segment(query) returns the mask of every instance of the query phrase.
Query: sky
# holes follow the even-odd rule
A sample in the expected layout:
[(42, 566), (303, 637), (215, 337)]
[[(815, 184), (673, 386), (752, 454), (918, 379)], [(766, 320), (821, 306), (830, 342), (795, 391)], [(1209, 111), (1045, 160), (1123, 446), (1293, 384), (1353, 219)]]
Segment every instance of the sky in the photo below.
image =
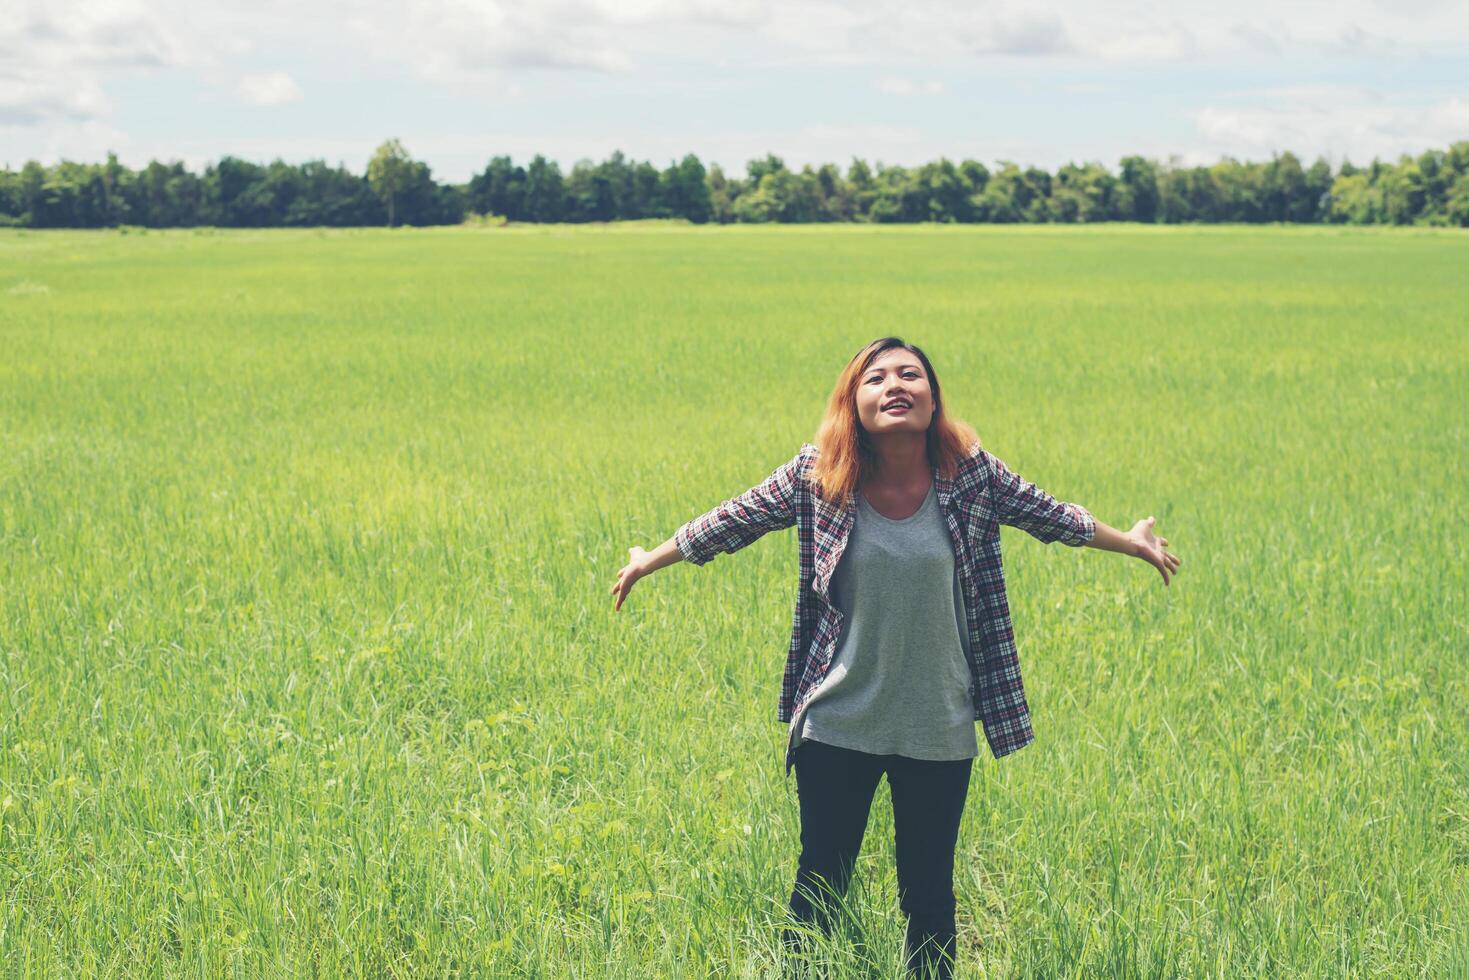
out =
[(653, 0), (320, 0), (309, 4), (267, 0), (0, 0), (0, 166), (18, 167), (28, 159), (101, 161), (111, 150), (128, 166), (179, 159), (195, 169), (228, 154), (256, 161), (325, 159), (361, 173), (378, 143), (395, 136), (441, 180), (465, 181), (501, 153), (522, 163), (538, 152), (569, 166), (621, 152), (663, 167), (690, 151), (739, 175), (748, 160), (774, 153), (791, 166), (862, 159), (906, 166), (942, 157), (1043, 166), (1096, 160), (1113, 169), (1128, 153), (1205, 165), (1222, 157), (1261, 161), (1288, 150), (1305, 160), (1368, 162), (1469, 140), (1469, 0), (1274, 0), (1052, 3), (933, 0)]

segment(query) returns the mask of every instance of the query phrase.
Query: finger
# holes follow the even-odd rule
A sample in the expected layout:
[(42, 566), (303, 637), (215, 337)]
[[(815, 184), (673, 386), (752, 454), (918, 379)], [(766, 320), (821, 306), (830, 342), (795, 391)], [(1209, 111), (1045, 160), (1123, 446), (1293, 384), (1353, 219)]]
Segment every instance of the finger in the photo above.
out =
[(1159, 541), (1162, 546), (1166, 548), (1168, 545), (1168, 540), (1165, 538), (1160, 538)]

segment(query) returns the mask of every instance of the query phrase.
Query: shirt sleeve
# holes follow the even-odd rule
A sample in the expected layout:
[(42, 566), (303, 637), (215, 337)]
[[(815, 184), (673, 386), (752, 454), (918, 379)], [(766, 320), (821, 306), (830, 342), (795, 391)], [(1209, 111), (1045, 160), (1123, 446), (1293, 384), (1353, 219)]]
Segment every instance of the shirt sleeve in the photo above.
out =
[(1095, 535), (1095, 520), (1088, 510), (1079, 504), (1061, 501), (1010, 470), (1003, 461), (986, 451), (982, 451), (991, 472), (993, 498), (996, 503), (999, 522), (1023, 530), (1044, 543), (1059, 542), (1078, 548), (1090, 541)]
[(722, 553), (733, 553), (751, 544), (767, 533), (792, 526), (797, 522), (796, 489), (804, 460), (805, 446), (795, 456), (778, 468), (759, 484), (739, 495), (722, 502), (707, 512), (688, 521), (675, 532), (675, 542), (683, 559), (695, 565), (703, 565)]

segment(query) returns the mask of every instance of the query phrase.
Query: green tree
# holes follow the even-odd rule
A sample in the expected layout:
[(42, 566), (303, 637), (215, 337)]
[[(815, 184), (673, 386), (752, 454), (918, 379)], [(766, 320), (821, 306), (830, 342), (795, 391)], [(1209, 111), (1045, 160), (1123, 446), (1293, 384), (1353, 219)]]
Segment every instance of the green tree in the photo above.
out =
[(525, 220), (525, 196), (526, 174), (524, 168), (514, 165), (510, 156), (497, 156), (492, 158), (484, 171), (470, 180), (468, 192), (470, 206), (475, 213), (500, 215), (511, 221)]
[(1310, 194), (1306, 174), (1296, 156), (1288, 151), (1275, 157), (1263, 167), (1265, 215), (1264, 220), (1271, 221), (1294, 222), (1313, 220), (1316, 202), (1309, 200)]
[(1446, 209), (1446, 214), (1449, 221), (1461, 227), (1469, 228), (1469, 170), (1459, 175), (1447, 194)]
[(621, 150), (616, 150), (598, 169), (611, 190), (613, 201), (613, 214), (616, 219), (629, 219), (641, 216), (634, 178), (635, 165), (628, 160)]
[(1409, 155), (1403, 153), (1397, 165), (1385, 167), (1380, 177), (1374, 182), (1382, 193), (1383, 218), (1386, 222), (1397, 225), (1411, 224), (1423, 212), (1427, 197), (1425, 176), (1419, 166), (1419, 162)]
[(543, 155), (537, 154), (531, 161), (526, 171), (525, 207), (529, 220), (539, 222), (554, 222), (561, 220), (564, 204), (564, 181), (557, 162), (547, 160)]
[(695, 154), (690, 153), (664, 171), (659, 177), (659, 195), (663, 208), (672, 216), (685, 218), (695, 223), (704, 223), (710, 220), (713, 213), (713, 206), (704, 166)]
[(368, 165), (367, 179), (374, 193), (383, 200), (387, 208), (389, 228), (395, 225), (396, 201), (406, 189), (413, 174), (411, 158), (399, 140), (395, 138), (385, 142), (378, 147)]
[(732, 223), (735, 219), (734, 206), (743, 189), (740, 180), (728, 178), (722, 169), (718, 164), (711, 164), (706, 175), (706, 181), (710, 196), (712, 219), (720, 223)]
[(22, 214), (20, 186), (20, 174), (7, 168), (0, 170), (0, 227), (11, 227), (20, 225)]
[(262, 166), (227, 155), (215, 165), (207, 167), (203, 177), (203, 192), (202, 223), (231, 227), (263, 227), (269, 224), (270, 215), (260, 195), (253, 192), (256, 185), (263, 181), (265, 172)]
[(611, 183), (600, 166), (594, 164), (589, 160), (580, 160), (575, 163), (565, 182), (566, 219), (573, 222), (593, 221), (606, 222), (616, 219), (616, 201)]
[(970, 158), (960, 162), (959, 169), (970, 186), (971, 197), (982, 193), (987, 184), (990, 177), (990, 171), (981, 163)]
[(766, 169), (754, 188), (741, 195), (734, 205), (736, 219), (743, 222), (784, 222), (797, 223), (823, 220), (820, 185), (815, 173), (807, 166), (798, 174), (782, 167), (778, 169)]
[(854, 217), (858, 220), (869, 220), (872, 205), (878, 192), (872, 169), (864, 160), (854, 157), (847, 170), (846, 181), (851, 198)]
[(751, 160), (747, 163), (746, 172), (751, 188), (757, 187), (765, 176), (787, 170), (784, 161), (779, 157), (773, 154), (768, 154), (764, 159)]
[(835, 164), (826, 163), (816, 171), (816, 180), (821, 200), (822, 220), (841, 222), (852, 221), (855, 204), (850, 187)]
[(16, 194), (21, 223), (31, 227), (40, 227), (37, 217), (40, 210), (43, 206), (46, 177), (46, 170), (37, 160), (28, 160), (23, 166), (18, 178)]
[(914, 220), (941, 222), (970, 222), (974, 219), (972, 199), (973, 186), (962, 171), (946, 158), (921, 165), (912, 175), (914, 187), (908, 196), (911, 203), (906, 210), (914, 214)]
[(1317, 222), (1324, 220), (1333, 178), (1331, 166), (1324, 158), (1318, 158), (1305, 175), (1305, 200), (1300, 207), (1299, 216), (1294, 220)]
[(1052, 219), (1050, 208), (1051, 176), (1045, 171), (1031, 166), (1023, 170), (1014, 162), (1000, 161), (1000, 169), (992, 174), (983, 192), (975, 202), (976, 220), (1000, 223), (1023, 222), (1046, 222)]
[(1110, 220), (1116, 215), (1119, 192), (1119, 181), (1099, 161), (1080, 164), (1068, 164), (1059, 168), (1052, 189), (1050, 207), (1054, 219), (1061, 222), (1096, 222)]
[(1153, 161), (1135, 155), (1122, 158), (1120, 169), (1120, 188), (1117, 206), (1118, 217), (1124, 220), (1151, 223), (1158, 221), (1159, 194), (1157, 164)]
[(1342, 171), (1333, 182), (1330, 192), (1327, 216), (1332, 223), (1364, 224), (1373, 223), (1380, 220), (1379, 192), (1371, 186), (1368, 173), (1359, 171), (1347, 173), (1345, 164)]

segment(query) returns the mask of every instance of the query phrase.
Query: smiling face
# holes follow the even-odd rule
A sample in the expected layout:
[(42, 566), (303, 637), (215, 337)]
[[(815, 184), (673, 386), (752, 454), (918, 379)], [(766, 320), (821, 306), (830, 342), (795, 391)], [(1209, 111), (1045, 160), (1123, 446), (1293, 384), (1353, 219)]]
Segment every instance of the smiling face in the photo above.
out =
[[(935, 410), (929, 379), (918, 356), (902, 348), (891, 348), (876, 356), (861, 376), (856, 393), (856, 406), (860, 423), (869, 434), (878, 435), (893, 432), (925, 432), (931, 423)], [(909, 403), (906, 409), (900, 405), (904, 402)]]

